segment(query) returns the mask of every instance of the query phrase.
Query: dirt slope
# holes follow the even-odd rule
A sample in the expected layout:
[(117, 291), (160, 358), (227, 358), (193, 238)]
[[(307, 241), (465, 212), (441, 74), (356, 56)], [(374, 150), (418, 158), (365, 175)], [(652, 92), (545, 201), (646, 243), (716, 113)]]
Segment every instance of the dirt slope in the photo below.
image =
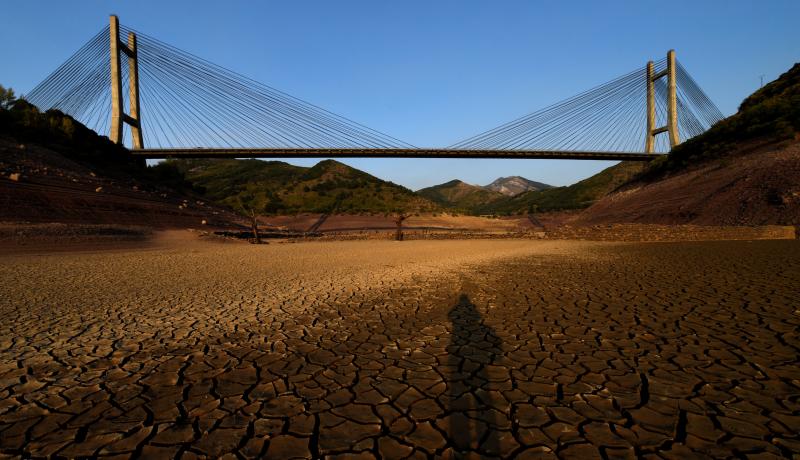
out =
[(695, 168), (690, 168), (651, 183), (637, 182), (605, 197), (578, 216), (574, 223), (585, 225), (619, 223), (693, 224), (702, 225), (800, 225), (800, 143), (792, 142), (755, 147), (741, 147), (736, 154), (706, 162)]
[(226, 209), (210, 205), (199, 198), (181, 193), (123, 175), (110, 177), (78, 163), (51, 149), (29, 144), (21, 144), (9, 137), (0, 137), (0, 222), (16, 222), (132, 225), (159, 228), (203, 228), (209, 226), (231, 226), (240, 219)]

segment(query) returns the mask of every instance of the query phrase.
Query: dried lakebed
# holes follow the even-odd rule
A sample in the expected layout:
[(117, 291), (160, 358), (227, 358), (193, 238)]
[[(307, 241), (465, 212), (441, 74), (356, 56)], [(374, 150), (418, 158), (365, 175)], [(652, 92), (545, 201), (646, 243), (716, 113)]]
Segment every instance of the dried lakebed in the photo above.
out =
[(800, 243), (783, 241), (632, 244), (544, 241), (468, 241), (350, 242), (248, 245), (175, 241), (164, 247), (110, 252), (4, 256), (0, 268), (0, 456), (61, 456), (285, 458), (337, 457), (364, 458), (514, 457), (607, 458), (711, 456), (782, 457), (800, 453), (800, 311)]

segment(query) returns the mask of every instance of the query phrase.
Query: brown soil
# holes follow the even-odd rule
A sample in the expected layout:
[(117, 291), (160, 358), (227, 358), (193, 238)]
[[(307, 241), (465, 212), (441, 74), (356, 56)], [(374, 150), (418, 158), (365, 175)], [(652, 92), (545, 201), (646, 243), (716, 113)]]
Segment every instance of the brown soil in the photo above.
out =
[[(471, 216), (423, 213), (418, 215), (412, 215), (404, 221), (403, 228), (410, 230), (430, 230), (459, 231), (463, 230), (483, 232), (515, 232), (532, 230), (533, 226), (525, 216), (494, 218)], [(371, 230), (390, 230), (396, 228), (395, 215), (360, 215), (336, 214), (327, 217), (317, 231), (322, 232), (333, 232)], [(298, 231), (308, 231), (322, 216), (318, 214), (301, 214), (297, 216), (285, 216), (265, 217), (260, 220), (270, 226)]]
[(220, 238), (208, 231), (198, 231), (187, 229), (155, 230), (149, 227), (91, 224), (62, 224), (58, 223), (38, 224), (0, 223), (0, 253), (7, 256), (16, 255), (45, 255), (72, 252), (113, 252), (141, 250), (161, 250), (177, 246), (186, 249), (193, 249), (199, 246), (208, 247), (218, 244), (247, 244), (249, 241), (226, 238)]
[(573, 223), (581, 225), (620, 223), (688, 224), (705, 225), (800, 225), (800, 144), (794, 143), (790, 145), (761, 147), (752, 151), (712, 161), (689, 170), (652, 183), (635, 183), (600, 200), (580, 215)]
[(571, 223), (579, 216), (582, 210), (565, 210), (561, 211), (552, 211), (540, 213), (536, 213), (534, 216), (546, 230), (552, 230)]

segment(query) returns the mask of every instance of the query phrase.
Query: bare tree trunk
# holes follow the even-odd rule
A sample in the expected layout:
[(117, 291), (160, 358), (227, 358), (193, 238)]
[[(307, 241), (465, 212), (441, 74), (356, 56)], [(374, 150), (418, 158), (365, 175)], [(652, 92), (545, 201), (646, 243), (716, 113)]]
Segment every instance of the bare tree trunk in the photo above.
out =
[(257, 218), (254, 210), (252, 209), (251, 208), (252, 226), (252, 230), (255, 244), (261, 244), (260, 235), (259, 237)]
[(395, 238), (396, 241), (403, 241), (403, 235), (402, 228), (403, 222), (408, 216), (402, 213), (400, 213), (395, 219), (396, 226), (397, 226)]

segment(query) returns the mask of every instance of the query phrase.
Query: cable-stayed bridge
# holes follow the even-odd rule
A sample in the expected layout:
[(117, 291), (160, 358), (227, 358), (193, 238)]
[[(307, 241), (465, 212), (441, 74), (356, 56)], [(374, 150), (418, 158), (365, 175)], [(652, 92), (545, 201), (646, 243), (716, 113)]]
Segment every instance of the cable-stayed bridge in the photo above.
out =
[[(182, 157), (428, 157), (479, 158), (550, 158), (648, 161), (684, 140), (700, 134), (724, 116), (670, 51), (667, 56), (572, 97), (446, 147), (419, 148), (253, 80), (125, 26), (113, 16), (108, 24), (24, 97), (42, 110), (58, 109), (100, 133), (107, 133), (112, 141), (128, 145), (134, 155), (149, 158)], [(125, 126), (129, 127), (130, 137), (124, 140)]]

